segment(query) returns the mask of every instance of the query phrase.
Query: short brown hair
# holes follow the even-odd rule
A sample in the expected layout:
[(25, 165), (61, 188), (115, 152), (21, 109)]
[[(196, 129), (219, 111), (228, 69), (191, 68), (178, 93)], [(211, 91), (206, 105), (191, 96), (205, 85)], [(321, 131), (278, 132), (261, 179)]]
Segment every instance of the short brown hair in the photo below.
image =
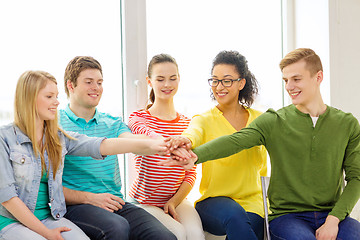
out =
[(320, 71), (324, 71), (323, 70), (322, 64), (320, 58), (312, 49), (308, 48), (298, 48), (288, 53), (281, 61), (279, 65), (282, 72), (285, 67), (289, 65), (297, 62), (303, 59), (306, 63), (306, 67), (308, 71), (309, 70), (310, 74), (313, 75)]
[(92, 57), (88, 56), (78, 56), (74, 58), (73, 58), (68, 64), (65, 70), (64, 79), (64, 83), (65, 91), (68, 97), (69, 97), (69, 92), (67, 86), (67, 81), (70, 80), (76, 87), (77, 83), (77, 79), (79, 75), (83, 70), (88, 69), (98, 69), (102, 76), (102, 68), (100, 64), (97, 60)]

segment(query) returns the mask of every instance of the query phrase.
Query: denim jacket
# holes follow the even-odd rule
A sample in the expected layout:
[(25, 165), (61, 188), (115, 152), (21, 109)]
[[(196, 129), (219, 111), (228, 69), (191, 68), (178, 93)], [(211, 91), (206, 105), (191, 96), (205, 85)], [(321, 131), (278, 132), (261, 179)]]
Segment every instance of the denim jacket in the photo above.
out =
[[(40, 156), (35, 157), (30, 139), (14, 124), (9, 124), (4, 126), (0, 127), (0, 202), (2, 203), (9, 200), (14, 197), (19, 197), (33, 213), (35, 209), (41, 177), (42, 171)], [(95, 138), (84, 135), (71, 132), (66, 132), (77, 140), (70, 139), (64, 135), (60, 130), (58, 133), (62, 147), (62, 161), (57, 171), (54, 179), (51, 167), (48, 173), (48, 179), (49, 201), (51, 208), (51, 213), (55, 220), (63, 217), (66, 212), (66, 208), (62, 185), (62, 178), (64, 158), (66, 154), (71, 155), (86, 156), (90, 156), (96, 159), (103, 159), (100, 153), (100, 145), (104, 138)], [(15, 218), (0, 204), (0, 215), (13, 219)], [(45, 163), (48, 169), (49, 162), (46, 150), (44, 156)]]

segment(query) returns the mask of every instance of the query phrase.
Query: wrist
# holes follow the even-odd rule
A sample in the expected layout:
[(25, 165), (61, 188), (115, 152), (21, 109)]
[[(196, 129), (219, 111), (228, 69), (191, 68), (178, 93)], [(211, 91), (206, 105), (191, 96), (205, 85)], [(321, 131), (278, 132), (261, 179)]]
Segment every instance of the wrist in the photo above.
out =
[(92, 201), (90, 201), (94, 198), (92, 197), (96, 194), (89, 192), (83, 192), (85, 193), (84, 195), (84, 199), (83, 204), (88, 204), (92, 205)]
[(333, 224), (337, 224), (337, 226), (340, 222), (339, 218), (336, 217), (332, 215), (328, 215), (326, 219), (326, 222)]

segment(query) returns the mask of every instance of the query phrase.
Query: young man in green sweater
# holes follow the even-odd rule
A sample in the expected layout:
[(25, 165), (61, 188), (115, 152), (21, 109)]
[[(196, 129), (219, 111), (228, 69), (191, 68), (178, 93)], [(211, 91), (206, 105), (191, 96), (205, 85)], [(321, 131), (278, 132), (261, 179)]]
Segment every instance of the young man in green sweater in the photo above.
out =
[[(255, 146), (264, 145), (268, 151), (271, 161), (271, 178), (268, 192), (271, 212), (270, 220), (270, 231), (272, 239), (315, 239), (319, 240), (338, 239), (360, 239), (360, 223), (348, 216), (360, 196), (360, 128), (358, 120), (350, 114), (324, 104), (320, 91), (320, 85), (323, 79), (323, 73), (321, 60), (312, 49), (301, 48), (288, 53), (280, 63), (286, 90), (294, 103), (277, 111), (270, 109), (255, 120), (247, 127), (234, 134), (218, 138), (194, 149), (194, 154), (185, 153), (181, 150), (175, 150), (174, 154), (181, 155), (182, 161), (169, 160), (167, 164), (180, 164), (187, 168), (194, 164), (225, 157)], [(186, 145), (186, 140), (178, 139), (172, 142), (173, 149), (182, 144)], [(347, 184), (342, 192), (343, 170)]]

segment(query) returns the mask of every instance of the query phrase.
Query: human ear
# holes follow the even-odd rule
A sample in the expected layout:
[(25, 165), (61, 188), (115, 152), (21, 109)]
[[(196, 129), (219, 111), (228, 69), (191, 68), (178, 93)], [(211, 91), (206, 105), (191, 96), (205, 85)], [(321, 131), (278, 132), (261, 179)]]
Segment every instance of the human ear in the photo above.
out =
[(246, 83), (246, 80), (247, 79), (243, 78), (239, 81), (240, 83), (239, 90), (241, 90), (245, 87)]
[(152, 85), (150, 77), (147, 76), (146, 79), (148, 85), (152, 88)]
[(67, 80), (67, 87), (69, 92), (72, 92), (74, 89), (73, 83), (69, 80)]
[(317, 74), (316, 79), (319, 84), (322, 82), (323, 78), (323, 72), (322, 71), (318, 71)]

